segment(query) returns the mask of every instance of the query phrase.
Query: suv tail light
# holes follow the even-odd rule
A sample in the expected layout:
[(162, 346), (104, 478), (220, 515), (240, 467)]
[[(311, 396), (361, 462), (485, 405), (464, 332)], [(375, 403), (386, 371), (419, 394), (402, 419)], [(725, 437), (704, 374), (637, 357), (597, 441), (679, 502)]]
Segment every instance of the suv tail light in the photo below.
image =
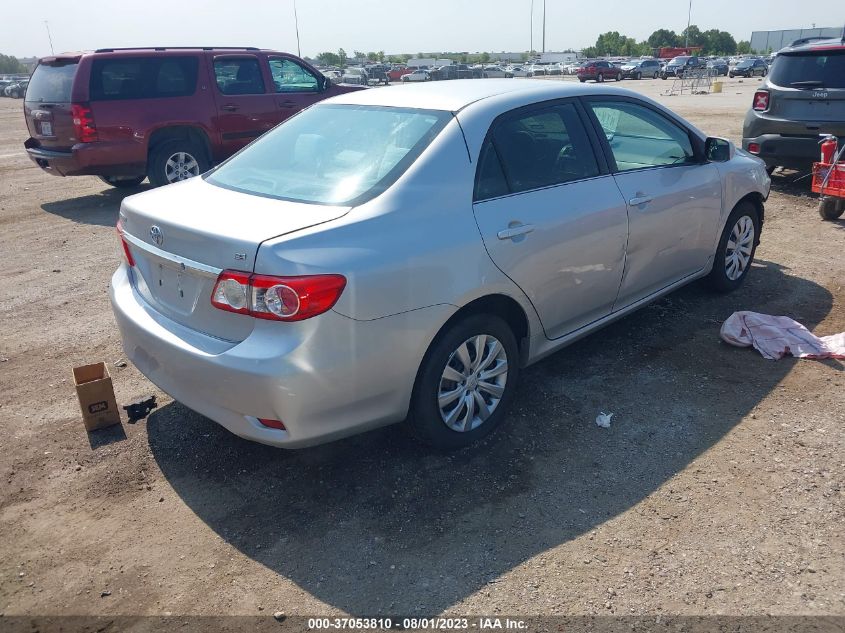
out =
[(92, 111), (87, 103), (73, 103), (71, 106), (71, 111), (76, 137), (80, 142), (93, 142), (98, 140), (98, 133), (94, 121)]
[(340, 275), (318, 275), (287, 277), (253, 274), (237, 271), (225, 270), (219, 275), (211, 296), (211, 304), (219, 309), (242, 314), (248, 314), (256, 318), (284, 321), (300, 321), (322, 314), (333, 307), (345, 288), (346, 278)]
[(769, 90), (759, 90), (755, 92), (753, 99), (753, 110), (758, 111), (764, 111), (768, 110), (769, 104)]
[(116, 229), (120, 239), (125, 257), (127, 262), (130, 267), (134, 267), (135, 265), (134, 258), (131, 253), (129, 246), (124, 236), (123, 228), (119, 219), (116, 226)]

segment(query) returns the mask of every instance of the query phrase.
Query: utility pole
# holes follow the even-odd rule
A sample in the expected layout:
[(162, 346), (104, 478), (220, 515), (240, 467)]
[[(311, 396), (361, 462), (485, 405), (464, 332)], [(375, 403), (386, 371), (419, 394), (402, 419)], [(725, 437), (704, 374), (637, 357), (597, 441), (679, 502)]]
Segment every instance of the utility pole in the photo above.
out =
[(48, 35), (48, 38), (51, 50), (51, 55), (55, 55), (54, 50), (48, 22), (47, 20), (44, 20), (45, 27)]
[(543, 0), (543, 22), (542, 26), (543, 30), (542, 39), (542, 52), (545, 53), (546, 47), (546, 0)]
[(296, 0), (293, 0), (293, 4), (295, 20), (295, 24), (297, 44), (297, 52), (299, 57), (301, 58), (300, 39), (298, 25), (298, 19), (296, 7)]
[(529, 56), (533, 51), (533, 14), (534, 0), (530, 0), (530, 41)]
[(691, 10), (692, 0), (689, 0), (688, 21), (687, 28), (685, 34), (685, 47), (688, 47), (689, 43), (689, 31), (691, 20)]

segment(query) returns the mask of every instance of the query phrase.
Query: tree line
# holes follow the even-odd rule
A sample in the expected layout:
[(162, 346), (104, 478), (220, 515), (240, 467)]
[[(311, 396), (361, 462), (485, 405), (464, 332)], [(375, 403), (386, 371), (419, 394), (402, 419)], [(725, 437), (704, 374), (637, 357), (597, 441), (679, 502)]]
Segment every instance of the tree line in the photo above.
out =
[(746, 41), (737, 42), (730, 33), (716, 29), (701, 31), (697, 25), (691, 25), (679, 34), (667, 29), (659, 29), (653, 32), (646, 41), (637, 42), (634, 38), (623, 35), (616, 31), (600, 34), (595, 45), (584, 49), (583, 54), (587, 57), (618, 56), (632, 56), (653, 55), (660, 47), (701, 47), (701, 55), (729, 55), (750, 53), (750, 42)]
[(0, 74), (23, 74), (27, 72), (26, 68), (16, 57), (0, 54)]

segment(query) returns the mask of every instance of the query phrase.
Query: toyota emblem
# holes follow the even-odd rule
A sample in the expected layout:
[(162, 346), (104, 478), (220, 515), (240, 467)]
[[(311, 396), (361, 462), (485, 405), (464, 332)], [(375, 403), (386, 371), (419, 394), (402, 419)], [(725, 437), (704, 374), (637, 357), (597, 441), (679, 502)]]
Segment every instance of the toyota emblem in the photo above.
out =
[(157, 225), (153, 225), (150, 229), (150, 236), (153, 242), (158, 246), (162, 246), (163, 242), (163, 234), (161, 229)]

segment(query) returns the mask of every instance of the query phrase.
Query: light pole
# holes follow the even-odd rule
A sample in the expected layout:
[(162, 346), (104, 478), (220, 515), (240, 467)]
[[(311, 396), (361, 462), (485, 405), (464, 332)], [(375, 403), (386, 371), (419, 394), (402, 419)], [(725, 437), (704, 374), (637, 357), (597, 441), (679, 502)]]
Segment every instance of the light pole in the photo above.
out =
[(295, 26), (297, 43), (297, 47), (298, 57), (302, 58), (301, 57), (300, 41), (298, 25), (298, 19), (296, 7), (296, 0), (293, 0), (293, 5), (295, 20)]
[(542, 52), (545, 53), (546, 43), (546, 0), (543, 0), (543, 22), (542, 29), (543, 27), (542, 40)]
[(533, 12), (534, 0), (531, 0), (530, 5), (530, 41), (529, 56), (533, 51)]
[(685, 48), (688, 47), (689, 41), (689, 29), (691, 21), (691, 10), (692, 0), (689, 0), (688, 18), (688, 22), (687, 27), (685, 33)]

